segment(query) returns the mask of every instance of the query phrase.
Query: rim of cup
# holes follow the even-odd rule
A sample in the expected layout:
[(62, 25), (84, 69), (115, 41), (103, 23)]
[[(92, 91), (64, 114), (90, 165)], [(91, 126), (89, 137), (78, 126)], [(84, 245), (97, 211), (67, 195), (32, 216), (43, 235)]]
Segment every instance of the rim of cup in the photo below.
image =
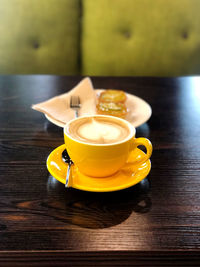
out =
[[(108, 115), (94, 114), (96, 115), (86, 115), (75, 118), (67, 122), (64, 127), (64, 134), (68, 136), (71, 139), (79, 143), (94, 146), (110, 146), (122, 144), (126, 142), (134, 137), (135, 137), (136, 131), (135, 127), (129, 122), (126, 120), (121, 118)], [(77, 120), (79, 120), (85, 118), (90, 118), (92, 117), (101, 117), (108, 118), (120, 121), (128, 126), (130, 133), (125, 139), (118, 142), (113, 143), (109, 144), (103, 144), (89, 143), (79, 140), (76, 139), (71, 136), (67, 131), (67, 129), (71, 123)]]

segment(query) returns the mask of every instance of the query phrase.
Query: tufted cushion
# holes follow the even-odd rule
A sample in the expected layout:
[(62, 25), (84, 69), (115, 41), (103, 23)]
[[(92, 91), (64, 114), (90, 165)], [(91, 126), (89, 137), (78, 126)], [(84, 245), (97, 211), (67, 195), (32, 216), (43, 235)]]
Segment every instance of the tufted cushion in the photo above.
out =
[(29, 73), (52, 74), (76, 74), (78, 71), (79, 27), (79, 23), (78, 19), (79, 15), (79, 0), (0, 0), (0, 74), (25, 74)]
[(82, 56), (83, 74), (88, 75), (144, 75), (149, 76), (153, 75), (160, 76), (170, 76), (194, 74), (200, 74), (200, 17), (199, 13), (200, 7), (200, 0), (99, 0), (84, 0), (83, 2), (82, 49)]

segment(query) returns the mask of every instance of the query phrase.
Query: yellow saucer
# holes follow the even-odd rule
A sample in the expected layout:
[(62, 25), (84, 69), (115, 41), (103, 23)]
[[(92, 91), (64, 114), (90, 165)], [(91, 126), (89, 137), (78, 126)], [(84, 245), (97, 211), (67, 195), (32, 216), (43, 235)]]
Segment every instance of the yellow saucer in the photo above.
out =
[[(138, 164), (137, 162), (144, 153), (139, 149), (137, 149), (133, 152), (132, 152), (126, 165), (120, 170), (115, 174), (111, 176), (102, 178), (89, 177), (79, 172), (77, 167), (74, 165), (72, 165), (71, 172), (71, 176), (69, 182), (69, 186), (80, 190), (96, 192), (107, 192), (121, 190), (132, 186), (138, 183), (145, 178), (149, 173), (151, 169), (151, 164), (150, 160), (149, 160), (142, 164)], [(51, 175), (59, 181), (64, 184), (65, 184), (67, 169), (67, 164), (63, 162), (62, 157), (62, 153), (65, 148), (65, 145), (61, 145), (51, 152), (47, 159), (47, 168)]]

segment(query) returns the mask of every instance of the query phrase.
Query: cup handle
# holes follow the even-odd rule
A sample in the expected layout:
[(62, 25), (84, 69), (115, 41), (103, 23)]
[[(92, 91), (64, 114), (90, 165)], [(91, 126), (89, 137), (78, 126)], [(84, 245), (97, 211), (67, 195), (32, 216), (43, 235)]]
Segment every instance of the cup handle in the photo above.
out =
[(137, 163), (141, 163), (140, 164), (145, 162), (151, 157), (153, 148), (152, 145), (152, 143), (146, 138), (140, 137), (142, 138), (135, 138), (133, 141), (133, 146), (131, 150), (133, 150), (140, 145), (142, 145), (146, 148), (146, 152), (138, 161), (137, 159)]

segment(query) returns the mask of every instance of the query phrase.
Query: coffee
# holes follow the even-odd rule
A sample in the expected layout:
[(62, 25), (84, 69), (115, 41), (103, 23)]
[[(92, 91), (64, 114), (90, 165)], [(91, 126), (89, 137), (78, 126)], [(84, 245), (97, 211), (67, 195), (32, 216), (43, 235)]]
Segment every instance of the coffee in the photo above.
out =
[(100, 144), (111, 144), (120, 142), (126, 139), (130, 134), (130, 130), (126, 123), (121, 120), (116, 120), (115, 118), (102, 116), (94, 116), (92, 117), (83, 117), (73, 121), (68, 125), (67, 132), (71, 137), (77, 140), (85, 143)]
[[(70, 157), (79, 171), (85, 175), (92, 177), (104, 177), (112, 175), (121, 169), (126, 164), (127, 160), (132, 152), (135, 155), (137, 163), (144, 163), (150, 158), (152, 150), (152, 146), (149, 140), (145, 138), (135, 138), (135, 134), (136, 132), (134, 126), (127, 121), (116, 117), (104, 115), (87, 115), (89, 116), (79, 117), (72, 120), (67, 123), (64, 128), (64, 137), (66, 148)], [(134, 152), (139, 145), (145, 145), (147, 152), (142, 158), (138, 159), (138, 154)]]

